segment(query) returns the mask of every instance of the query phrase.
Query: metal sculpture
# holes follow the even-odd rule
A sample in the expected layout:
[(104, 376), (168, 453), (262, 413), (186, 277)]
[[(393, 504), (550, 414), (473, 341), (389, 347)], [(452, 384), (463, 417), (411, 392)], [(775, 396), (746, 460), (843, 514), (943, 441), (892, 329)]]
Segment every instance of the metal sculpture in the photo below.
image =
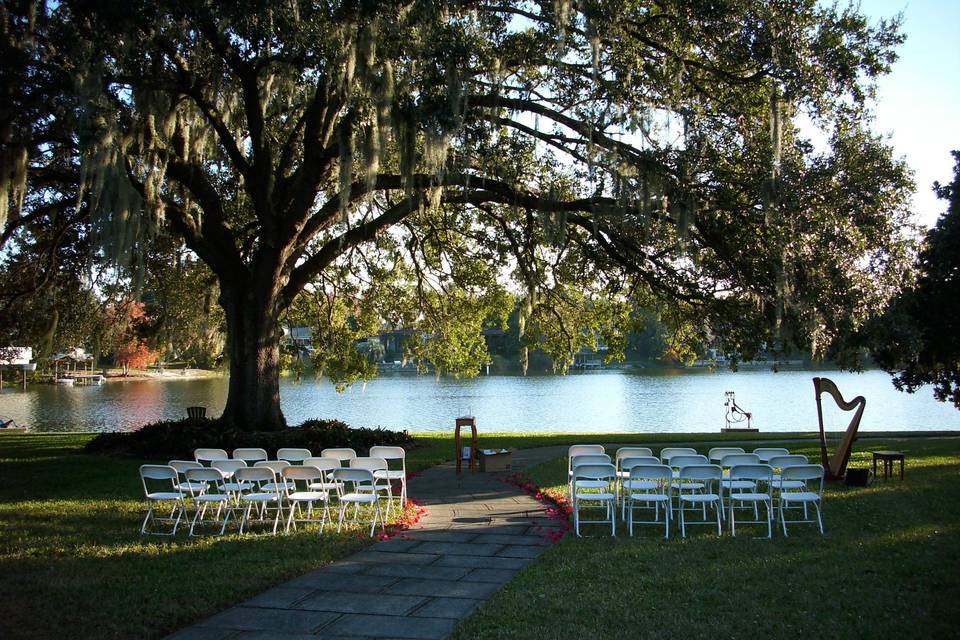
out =
[[(843, 479), (856, 436), (862, 417), (866, 402), (864, 396), (857, 396), (849, 402), (845, 400), (834, 382), (826, 378), (814, 377), (813, 381), (816, 394), (816, 399), (821, 445), (821, 460), (828, 480), (838, 480)], [(827, 393), (831, 396), (842, 411), (855, 411), (841, 440), (839, 446), (832, 457), (828, 457), (826, 434), (824, 426), (821, 398), (822, 393)]]
[[(726, 425), (722, 431), (750, 431), (754, 430), (751, 425), (752, 417), (752, 413), (745, 411), (736, 404), (734, 391), (725, 391), (726, 400), (725, 405), (726, 409), (726, 413), (725, 417)], [(746, 427), (736, 426), (745, 421)]]

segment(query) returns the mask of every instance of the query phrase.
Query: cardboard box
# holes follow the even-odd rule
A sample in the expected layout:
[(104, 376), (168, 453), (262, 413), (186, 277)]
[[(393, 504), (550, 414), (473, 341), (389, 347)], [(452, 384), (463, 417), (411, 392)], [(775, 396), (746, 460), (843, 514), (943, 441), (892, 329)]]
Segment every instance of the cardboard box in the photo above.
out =
[(512, 450), (479, 450), (480, 472), (498, 472), (511, 470), (512, 464)]

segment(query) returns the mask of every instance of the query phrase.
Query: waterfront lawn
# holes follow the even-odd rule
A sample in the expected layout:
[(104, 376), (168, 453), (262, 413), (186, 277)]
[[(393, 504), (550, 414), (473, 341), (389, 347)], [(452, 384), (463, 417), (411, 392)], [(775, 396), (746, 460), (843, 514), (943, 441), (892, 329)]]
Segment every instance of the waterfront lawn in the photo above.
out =
[[(907, 454), (906, 480), (880, 481), (866, 489), (829, 485), (824, 496), (825, 537), (808, 525), (794, 526), (789, 538), (754, 539), (766, 530), (738, 526), (738, 537), (716, 537), (709, 527), (698, 527), (685, 539), (662, 540), (662, 528), (643, 527), (632, 540), (622, 526), (616, 539), (610, 539), (608, 526), (584, 530), (593, 537), (577, 538), (569, 534), (464, 622), (455, 638), (589, 639), (594, 638), (902, 637), (953, 637), (960, 617), (960, 497), (956, 488), (960, 473), (960, 438), (859, 441), (851, 466), (869, 466), (870, 450), (899, 449)], [(563, 491), (567, 461), (559, 457), (532, 470), (532, 478), (537, 485)], [(817, 460), (819, 449), (790, 446)]]

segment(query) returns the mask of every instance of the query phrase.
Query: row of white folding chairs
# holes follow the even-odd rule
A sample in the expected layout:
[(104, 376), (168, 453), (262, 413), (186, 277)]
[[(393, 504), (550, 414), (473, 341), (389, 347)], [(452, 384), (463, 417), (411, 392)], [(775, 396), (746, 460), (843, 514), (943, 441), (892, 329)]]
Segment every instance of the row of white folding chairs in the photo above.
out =
[[(172, 530), (167, 535), (174, 535), (181, 519), (187, 512), (187, 499), (196, 506), (189, 533), (193, 537), (197, 526), (213, 522), (220, 524), (219, 534), (223, 533), (235, 509), (244, 512), (239, 528), (242, 533), (254, 507), (262, 521), (271, 506), (275, 511), (273, 529), (274, 536), (286, 507), (286, 532), (298, 522), (319, 522), (312, 517), (315, 503), (323, 502), (323, 516), (319, 521), (321, 534), (329, 514), (330, 497), (336, 495), (339, 507), (338, 532), (342, 528), (347, 508), (353, 505), (355, 522), (360, 512), (360, 504), (372, 506), (371, 536), (379, 520), (382, 529), (390, 513), (393, 500), (392, 482), (374, 475), (387, 469), (387, 461), (381, 458), (354, 458), (349, 468), (340, 467), (339, 462), (328, 458), (306, 459), (305, 465), (295, 466), (283, 461), (259, 461), (249, 468), (244, 460), (215, 460), (210, 468), (193, 461), (172, 461), (167, 465), (142, 465), (140, 474), (148, 509), (141, 528), (141, 534), (155, 533), (148, 530), (153, 522), (160, 520), (172, 523)], [(156, 507), (163, 503), (171, 504), (171, 514), (165, 518), (156, 518)], [(149, 481), (163, 481), (170, 480), (170, 491), (158, 490), (147, 485)], [(213, 504), (217, 508), (212, 520), (205, 519), (206, 511)], [(387, 498), (386, 513), (380, 507), (380, 497)], [(296, 518), (298, 512), (302, 515), (304, 504), (307, 510), (306, 517)]]
[[(374, 474), (380, 479), (386, 479), (399, 482), (401, 504), (406, 504), (407, 494), (405, 459), (405, 450), (398, 446), (377, 445), (370, 448), (369, 457), (382, 458), (388, 461), (388, 468)], [(236, 448), (229, 454), (225, 449), (207, 448), (198, 448), (194, 450), (194, 460), (209, 467), (214, 462), (228, 460), (242, 460), (250, 464), (269, 460), (268, 452), (262, 448)], [(317, 459), (308, 448), (281, 448), (277, 450), (276, 460), (289, 462), (294, 465), (303, 465), (306, 461)], [(349, 467), (350, 461), (359, 457), (353, 448), (327, 448), (322, 450), (319, 457), (338, 461), (341, 466)], [(389, 465), (391, 461), (399, 461), (400, 469), (391, 469)]]

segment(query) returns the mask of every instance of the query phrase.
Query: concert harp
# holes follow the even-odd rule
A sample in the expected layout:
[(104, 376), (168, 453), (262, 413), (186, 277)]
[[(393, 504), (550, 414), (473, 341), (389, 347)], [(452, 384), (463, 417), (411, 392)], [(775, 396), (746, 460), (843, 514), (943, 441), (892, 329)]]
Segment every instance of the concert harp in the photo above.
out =
[[(857, 396), (848, 402), (844, 399), (835, 383), (827, 378), (814, 377), (813, 381), (815, 389), (821, 446), (821, 461), (828, 480), (838, 480), (843, 479), (852, 448), (862, 417), (866, 402), (864, 396)], [(832, 457), (828, 457), (826, 433), (824, 426), (821, 398), (822, 393), (830, 394), (841, 410), (846, 412), (855, 411), (842, 438), (839, 446)]]

